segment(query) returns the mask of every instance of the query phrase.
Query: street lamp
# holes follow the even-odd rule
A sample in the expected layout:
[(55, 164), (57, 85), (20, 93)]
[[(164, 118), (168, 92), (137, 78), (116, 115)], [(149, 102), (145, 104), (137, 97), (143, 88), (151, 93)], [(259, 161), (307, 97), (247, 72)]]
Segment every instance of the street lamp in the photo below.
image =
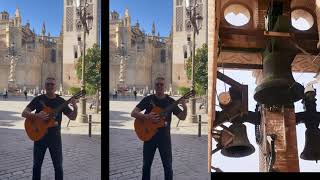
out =
[[(198, 7), (197, 0), (186, 0), (185, 3), (187, 13), (189, 16), (190, 21), (193, 28), (193, 32), (192, 49), (192, 84), (191, 89), (194, 90), (195, 86), (194, 73), (194, 69), (195, 63), (194, 65), (195, 57), (195, 34), (199, 34), (199, 30), (201, 29), (202, 23), (202, 16), (197, 13), (196, 8)], [(196, 100), (194, 96), (190, 98), (190, 102), (191, 110), (188, 118), (191, 123), (193, 123), (197, 122), (196, 111)]]
[[(81, 85), (81, 90), (85, 90), (85, 61), (86, 43), (86, 34), (89, 34), (89, 30), (92, 29), (93, 16), (89, 13), (87, 13), (87, 9), (89, 5), (87, 2), (87, 0), (82, 1), (78, 0), (74, 0), (74, 2), (79, 13), (80, 20), (82, 25), (84, 34), (83, 35), (83, 55), (82, 66)], [(82, 123), (85, 123), (89, 121), (87, 121), (86, 108), (86, 100), (85, 96), (84, 96), (80, 98), (80, 107), (81, 105), (80, 111), (81, 115), (79, 116), (78, 117), (78, 121)]]

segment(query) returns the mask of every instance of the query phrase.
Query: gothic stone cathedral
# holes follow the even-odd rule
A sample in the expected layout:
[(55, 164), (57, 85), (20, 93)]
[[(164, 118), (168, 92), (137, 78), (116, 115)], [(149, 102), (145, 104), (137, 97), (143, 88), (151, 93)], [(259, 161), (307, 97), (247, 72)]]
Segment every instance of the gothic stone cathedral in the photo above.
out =
[[(10, 78), (14, 77), (16, 89), (39, 90), (44, 89), (44, 85), (45, 77), (52, 76), (56, 78), (57, 82), (57, 89), (61, 85), (62, 79), (61, 80), (62, 74), (61, 70), (62, 64), (62, 36), (56, 37), (51, 37), (50, 33), (46, 34), (45, 24), (43, 23), (41, 34), (37, 35), (34, 30), (30, 30), (30, 23), (28, 22), (24, 25), (21, 24), (21, 18), (20, 11), (17, 7), (13, 18), (9, 18), (9, 13), (5, 11), (0, 12), (0, 94), (5, 90), (3, 89), (8, 89), (8, 83)], [(10, 53), (9, 48), (13, 46), (14, 48), (15, 56), (8, 56)]]
[(166, 80), (166, 90), (170, 92), (172, 80), (171, 78), (172, 70), (172, 36), (166, 37), (160, 37), (159, 31), (156, 36), (156, 28), (154, 23), (153, 25), (151, 34), (147, 34), (142, 30), (140, 29), (138, 21), (135, 25), (131, 25), (131, 17), (127, 8), (123, 18), (120, 18), (118, 13), (114, 11), (111, 12), (109, 16), (109, 62), (109, 94), (115, 89), (123, 88), (130, 90), (137, 90), (150, 93), (150, 90), (154, 88), (154, 84), (156, 76), (163, 76)]

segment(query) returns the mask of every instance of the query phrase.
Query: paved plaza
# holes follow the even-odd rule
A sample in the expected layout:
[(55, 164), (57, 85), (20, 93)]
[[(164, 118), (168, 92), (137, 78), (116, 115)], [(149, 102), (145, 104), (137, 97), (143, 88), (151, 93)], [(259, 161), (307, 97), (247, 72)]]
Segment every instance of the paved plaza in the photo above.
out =
[[(12, 180), (17, 179), (25, 179), (27, 180), (32, 178), (33, 148), (33, 142), (27, 136), (24, 129), (24, 118), (21, 117), (21, 113), (25, 107), (33, 97), (28, 97), (27, 102), (23, 96), (17, 97), (10, 97), (6, 100), (0, 99), (0, 157), (1, 161), (0, 166), (0, 179), (3, 180), (8, 179)], [(101, 180), (101, 118), (100, 114), (96, 114), (88, 109), (87, 113), (92, 115), (92, 137), (88, 136), (88, 123), (79, 123), (75, 121), (70, 121), (68, 128), (67, 126), (68, 120), (66, 116), (63, 116), (62, 127), (63, 158), (64, 176), (65, 180)], [(46, 180), (50, 180), (54, 179), (54, 170), (49, 151), (47, 150), (42, 167), (42, 179)]]
[[(129, 180), (141, 179), (142, 169), (142, 154), (143, 142), (138, 139), (133, 128), (134, 119), (130, 115), (131, 111), (143, 97), (139, 97), (136, 101), (134, 98), (119, 98), (115, 100), (110, 99), (109, 130), (109, 178), (112, 180)], [(173, 166), (174, 180), (205, 180), (210, 178), (207, 172), (207, 131), (207, 122), (206, 115), (201, 109), (202, 119), (203, 122), (201, 128), (202, 135), (198, 138), (198, 123), (191, 124), (186, 121), (180, 121), (179, 126), (176, 127), (178, 120), (174, 115), (173, 117), (171, 127), (172, 146), (173, 154)], [(164, 173), (159, 153), (157, 149), (151, 170), (151, 180), (164, 180)]]

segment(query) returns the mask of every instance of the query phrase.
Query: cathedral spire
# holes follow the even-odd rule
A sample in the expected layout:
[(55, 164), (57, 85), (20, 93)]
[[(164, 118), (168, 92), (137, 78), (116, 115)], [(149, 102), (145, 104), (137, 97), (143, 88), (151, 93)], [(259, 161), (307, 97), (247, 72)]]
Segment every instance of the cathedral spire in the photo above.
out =
[(17, 6), (15, 13), (15, 17), (20, 17), (20, 11), (18, 7)]
[(126, 27), (130, 27), (131, 21), (131, 17), (130, 17), (128, 8), (125, 9), (124, 22), (124, 26)]
[(21, 20), (20, 11), (18, 7), (17, 7), (15, 12), (14, 23), (15, 26), (20, 27), (21, 25)]
[(125, 10), (125, 17), (129, 17), (129, 11), (127, 7)]
[(152, 35), (154, 36), (155, 35), (155, 31), (156, 31), (154, 22), (153, 20), (152, 31)]
[(44, 36), (45, 36), (46, 30), (45, 26), (45, 22), (43, 22), (42, 27), (42, 31), (41, 35)]

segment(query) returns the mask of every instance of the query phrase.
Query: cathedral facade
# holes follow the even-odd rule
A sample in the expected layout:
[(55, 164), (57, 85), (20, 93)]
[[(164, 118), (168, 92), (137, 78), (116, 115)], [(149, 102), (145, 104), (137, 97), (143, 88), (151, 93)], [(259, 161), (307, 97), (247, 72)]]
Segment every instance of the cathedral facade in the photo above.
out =
[(44, 82), (47, 76), (56, 77), (57, 88), (61, 87), (62, 79), (62, 36), (56, 37), (51, 37), (50, 33), (46, 34), (45, 22), (43, 24), (41, 34), (36, 34), (33, 28), (32, 31), (29, 21), (24, 25), (21, 24), (21, 18), (20, 10), (17, 8), (13, 17), (9, 18), (9, 13), (5, 11), (0, 12), (0, 92), (9, 88), (10, 83), (15, 83), (15, 89), (39, 90), (44, 89)]
[(152, 31), (150, 34), (145, 33), (140, 27), (138, 22), (131, 26), (131, 19), (128, 8), (126, 9), (123, 18), (120, 18), (119, 13), (115, 11), (112, 11), (109, 16), (109, 89), (109, 93), (112, 93), (114, 89), (137, 90), (141, 92), (149, 93), (154, 87), (155, 78), (159, 76), (166, 78), (166, 90), (171, 91), (172, 75), (172, 36), (166, 37), (160, 37), (159, 32), (156, 36), (156, 27), (153, 22)]

